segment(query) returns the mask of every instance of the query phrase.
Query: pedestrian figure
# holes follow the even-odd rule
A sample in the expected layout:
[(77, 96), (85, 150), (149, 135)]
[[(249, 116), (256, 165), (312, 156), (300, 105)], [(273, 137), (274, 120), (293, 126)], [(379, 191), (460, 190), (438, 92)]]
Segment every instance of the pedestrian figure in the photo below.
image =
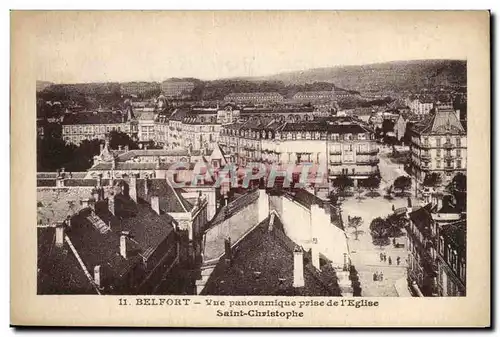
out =
[(384, 252), (383, 257), (384, 262), (388, 261), (387, 260), (387, 257), (385, 253)]
[(392, 241), (392, 242), (394, 246), (396, 245), (396, 241), (394, 237)]
[(373, 273), (373, 281), (377, 281), (378, 277), (377, 273)]
[(379, 278), (380, 276), (380, 281), (383, 281), (383, 274), (381, 271)]
[(380, 253), (380, 260), (382, 263), (383, 259), (383, 255), (384, 254)]
[(397, 264), (399, 267), (400, 263), (400, 258), (398, 255), (397, 260)]
[(388, 261), (389, 265), (392, 265), (392, 261), (390, 256), (389, 255)]

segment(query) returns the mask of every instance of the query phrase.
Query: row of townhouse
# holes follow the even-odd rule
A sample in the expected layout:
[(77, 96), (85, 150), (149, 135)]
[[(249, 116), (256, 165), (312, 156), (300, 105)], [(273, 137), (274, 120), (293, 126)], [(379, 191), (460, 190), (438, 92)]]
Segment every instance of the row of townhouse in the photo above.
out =
[(248, 163), (257, 161), (269, 164), (292, 165), (310, 164), (319, 166), (332, 178), (344, 175), (351, 176), (356, 184), (360, 180), (379, 174), (378, 163), (378, 148), (372, 130), (366, 125), (358, 120), (349, 117), (317, 119), (309, 122), (297, 123), (280, 122), (273, 119), (265, 119), (236, 123), (222, 127), (220, 139), (220, 145), (224, 152), (233, 157), (232, 161), (244, 166)]

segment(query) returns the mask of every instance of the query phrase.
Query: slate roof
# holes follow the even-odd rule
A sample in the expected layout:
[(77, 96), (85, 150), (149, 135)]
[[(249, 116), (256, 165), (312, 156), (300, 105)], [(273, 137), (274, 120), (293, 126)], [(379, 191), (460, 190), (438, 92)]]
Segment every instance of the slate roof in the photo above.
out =
[[(190, 212), (194, 206), (190, 203), (168, 183), (166, 179), (137, 179), (137, 197), (149, 203), (152, 195), (159, 196), (159, 202), (160, 210), (165, 213), (181, 213)], [(145, 193), (145, 184), (148, 183), (148, 194)]]
[(292, 123), (285, 123), (283, 127), (278, 130), (282, 132), (295, 131), (325, 132), (343, 134), (351, 133), (352, 134), (371, 132), (371, 130), (354, 121), (348, 124), (332, 123), (321, 121), (319, 122), (315, 121), (310, 122)]
[(177, 121), (181, 121), (189, 114), (190, 110), (191, 109), (185, 108), (178, 108), (173, 111), (169, 118), (169, 120)]
[(430, 236), (431, 230), (432, 218), (431, 214), (432, 204), (430, 203), (414, 211), (409, 213), (410, 220), (412, 221), (422, 234), (426, 237)]
[(131, 150), (122, 154), (120, 154), (117, 158), (118, 161), (127, 161), (136, 157), (143, 156), (147, 157), (154, 156), (152, 157), (161, 156), (188, 156), (188, 150), (183, 148), (181, 149), (175, 149), (171, 150), (159, 149), (137, 150)]
[[(234, 296), (269, 295), (276, 295), (329, 296), (340, 296), (340, 291), (337, 283), (334, 269), (323, 261), (322, 273), (315, 269), (310, 263), (306, 252), (304, 260), (304, 276), (305, 286), (300, 288), (293, 288), (294, 261), (293, 250), (296, 244), (284, 234), (283, 227), (278, 217), (274, 218), (273, 228), (269, 230), (269, 217), (256, 227), (232, 248), (232, 260), (230, 266), (224, 259), (220, 260), (213, 271), (200, 295), (230, 295)], [(257, 278), (256, 273), (260, 273)]]
[[(90, 272), (92, 272), (95, 265), (101, 265), (112, 271), (113, 275), (118, 278), (122, 277), (127, 271), (138, 263), (143, 257), (147, 258), (152, 251), (174, 230), (171, 217), (167, 215), (159, 215), (154, 212), (149, 205), (141, 203), (137, 204), (127, 196), (118, 193), (115, 198), (115, 216), (108, 211), (108, 200), (103, 200), (96, 203), (96, 213), (104, 223), (110, 225), (111, 230), (106, 233), (101, 233), (87, 218), (90, 209), (84, 209), (71, 219), (71, 227), (66, 232)], [(128, 252), (129, 258), (125, 259), (120, 255), (120, 239), (121, 231), (130, 231), (130, 239), (128, 245)]]
[(446, 134), (448, 131), (452, 134), (461, 134), (461, 135), (466, 133), (460, 121), (457, 117), (455, 113), (452, 109), (436, 109), (435, 113), (428, 116), (422, 121), (412, 126), (415, 131), (421, 134), (431, 135), (436, 134)]
[[(157, 168), (157, 163), (150, 163), (118, 162), (115, 167), (115, 170), (153, 170)], [(101, 170), (107, 171), (112, 169), (112, 162), (102, 162), (95, 165), (88, 170), (91, 171), (103, 171)], [(160, 168), (165, 168), (165, 165), (160, 164)]]
[(91, 112), (82, 112), (71, 114), (65, 114), (62, 124), (64, 125), (85, 124), (120, 124), (124, 122), (123, 116), (125, 116), (125, 120), (126, 122), (127, 115), (119, 111), (117, 111), (114, 113), (110, 111), (102, 111), (97, 113)]
[(97, 295), (96, 291), (80, 266), (76, 258), (65, 242), (62, 248), (55, 247), (55, 227), (39, 227), (37, 230), (38, 237), (37, 244), (37, 294), (43, 295), (56, 294), (82, 294)]

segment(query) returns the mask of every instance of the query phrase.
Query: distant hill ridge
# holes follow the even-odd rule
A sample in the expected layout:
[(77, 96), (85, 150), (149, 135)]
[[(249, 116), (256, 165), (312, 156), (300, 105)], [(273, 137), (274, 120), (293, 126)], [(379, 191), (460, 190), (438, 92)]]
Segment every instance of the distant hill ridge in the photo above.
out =
[(292, 84), (301, 84), (317, 82), (333, 82), (336, 86), (361, 91), (383, 89), (381, 90), (421, 89), (436, 86), (463, 86), (467, 85), (466, 68), (466, 61), (458, 60), (416, 60), (414, 61), (397, 61), (363, 65), (340, 66), (279, 73), (274, 75), (260, 77), (244, 78), (248, 80), (261, 81), (280, 81), (287, 85)]
[[(300, 71), (285, 72), (267, 76), (230, 78), (205, 81), (194, 78), (171, 78), (166, 81), (191, 81), (195, 83), (194, 97), (199, 98), (221, 99), (230, 92), (238, 92), (275, 91), (291, 96), (298, 91), (330, 90), (334, 87), (336, 91), (360, 92), (379, 91), (400, 91), (404, 90), (417, 91), (439, 87), (455, 87), (466, 86), (467, 82), (466, 70), (466, 61), (456, 60), (418, 60), (414, 61), (399, 61), (362, 65), (354, 65), (317, 68)], [(53, 85), (49, 82), (37, 81), (37, 92), (49, 88), (50, 91), (58, 91), (65, 88), (70, 88), (82, 93), (99, 92), (120, 92), (120, 84), (116, 82), (98, 83), (62, 84)]]

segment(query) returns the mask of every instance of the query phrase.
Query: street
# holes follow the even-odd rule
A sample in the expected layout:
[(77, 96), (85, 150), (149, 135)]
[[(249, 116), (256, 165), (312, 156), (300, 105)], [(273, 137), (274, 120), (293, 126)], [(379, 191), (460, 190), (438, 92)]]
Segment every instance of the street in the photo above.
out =
[[(379, 192), (382, 196), (371, 198), (363, 195), (361, 200), (351, 197), (343, 201), (341, 208), (348, 238), (348, 242), (351, 253), (351, 260), (359, 274), (362, 290), (362, 296), (368, 297), (381, 296), (393, 297), (398, 296), (411, 296), (402, 289), (403, 294), (398, 294), (395, 285), (398, 281), (402, 283), (401, 279), (406, 279), (406, 260), (408, 256), (406, 236), (399, 237), (396, 241), (404, 244), (404, 248), (394, 248), (392, 244), (384, 247), (374, 246), (369, 227), (372, 220), (377, 217), (385, 218), (392, 213), (392, 208), (407, 207), (407, 197), (397, 197), (391, 200), (383, 198), (385, 188), (391, 185), (398, 176), (407, 175), (398, 164), (391, 163), (381, 148), (379, 169), (382, 177)], [(359, 229), (363, 231), (356, 241), (351, 228), (346, 227), (348, 217), (360, 216), (364, 222)], [(380, 261), (380, 252), (383, 252), (392, 259), (392, 266), (386, 262)], [(373, 281), (374, 272), (383, 273), (384, 277), (382, 281)], [(399, 266), (395, 263), (398, 256), (402, 260)]]

